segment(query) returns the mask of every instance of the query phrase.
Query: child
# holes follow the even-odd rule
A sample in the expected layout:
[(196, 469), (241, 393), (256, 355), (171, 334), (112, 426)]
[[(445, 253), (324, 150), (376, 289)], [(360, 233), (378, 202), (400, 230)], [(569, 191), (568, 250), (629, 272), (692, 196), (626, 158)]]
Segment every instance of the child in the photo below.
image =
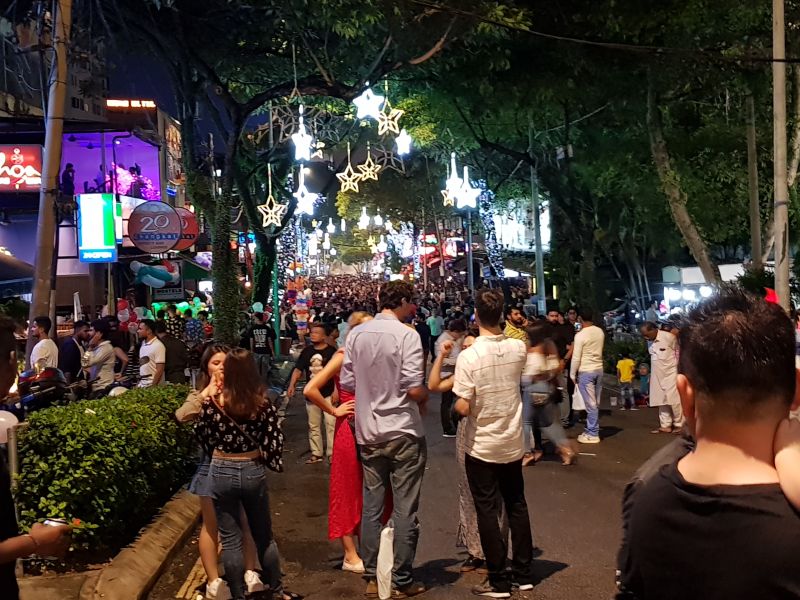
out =
[(649, 365), (645, 363), (641, 363), (639, 366), (639, 388), (635, 394), (636, 404), (642, 406), (647, 406), (649, 401), (650, 373)]
[(635, 363), (627, 353), (618, 355), (619, 359), (616, 366), (618, 381), (620, 388), (620, 393), (624, 403), (621, 410), (637, 410), (633, 401), (633, 393), (632, 384), (635, 367)]
[(800, 510), (800, 468), (797, 467), (800, 463), (800, 421), (796, 417), (783, 420), (777, 430), (774, 444), (776, 453), (775, 460), (775, 466), (777, 470), (782, 490), (789, 501), (796, 509)]

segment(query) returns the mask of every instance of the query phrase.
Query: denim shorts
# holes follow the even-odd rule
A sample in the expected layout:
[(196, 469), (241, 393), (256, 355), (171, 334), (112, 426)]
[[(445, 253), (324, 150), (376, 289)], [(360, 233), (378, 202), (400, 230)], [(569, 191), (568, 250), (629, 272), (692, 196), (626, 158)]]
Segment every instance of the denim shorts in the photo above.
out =
[(211, 497), (211, 477), (209, 476), (209, 472), (211, 460), (207, 455), (204, 455), (202, 462), (198, 463), (197, 468), (188, 488), (189, 492), (201, 497)]

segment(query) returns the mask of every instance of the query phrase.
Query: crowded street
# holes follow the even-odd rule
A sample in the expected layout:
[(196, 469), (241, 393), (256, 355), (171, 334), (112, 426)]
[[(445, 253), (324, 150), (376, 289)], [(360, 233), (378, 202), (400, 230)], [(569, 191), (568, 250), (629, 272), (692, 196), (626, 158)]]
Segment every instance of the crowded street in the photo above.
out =
[[(621, 531), (621, 492), (636, 469), (654, 452), (671, 439), (649, 434), (653, 410), (630, 412), (611, 411), (605, 395), (602, 433), (607, 439), (600, 450), (585, 449), (574, 468), (563, 467), (553, 455), (525, 470), (525, 485), (535, 543), (541, 554), (534, 560), (534, 572), (540, 581), (532, 592), (521, 592), (518, 597), (528, 599), (570, 600), (578, 597), (595, 600), (612, 598), (615, 589), (614, 578)], [(284, 426), (287, 439), (284, 474), (272, 474), (269, 482), (274, 515), (274, 528), (289, 586), (311, 600), (335, 600), (361, 597), (363, 586), (360, 576), (340, 571), (341, 555), (337, 544), (326, 540), (329, 469), (323, 465), (307, 465), (306, 421), (301, 399), (296, 397)], [(458, 572), (466, 553), (454, 544), (458, 524), (454, 440), (440, 437), (438, 419), (438, 397), (433, 398), (424, 424), (429, 435), (429, 460), (422, 489), (420, 519), (423, 529), (415, 566), (416, 576), (431, 588), (424, 597), (436, 600), (459, 600), (473, 597), (469, 588), (480, 581), (480, 574)], [(204, 574), (198, 561), (197, 538), (194, 534), (158, 581), (148, 600), (195, 599), (195, 588), (203, 586)]]

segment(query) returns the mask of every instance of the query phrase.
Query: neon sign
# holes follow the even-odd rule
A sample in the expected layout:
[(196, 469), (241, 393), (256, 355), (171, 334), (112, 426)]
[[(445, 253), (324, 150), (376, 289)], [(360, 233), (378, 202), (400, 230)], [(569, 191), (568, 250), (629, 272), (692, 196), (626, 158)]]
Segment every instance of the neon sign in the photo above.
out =
[(41, 173), (42, 165), (41, 147), (34, 145), (19, 145), (17, 146), (0, 146), (0, 192), (13, 192), (22, 191), (29, 192), (38, 191), (41, 187), (42, 177)]
[(106, 104), (107, 108), (142, 108), (151, 109), (156, 108), (155, 102), (151, 100), (138, 100), (116, 99), (107, 99)]
[(117, 261), (117, 251), (115, 229), (115, 199), (114, 194), (105, 193), (77, 195), (78, 211), (78, 247), (79, 261), (87, 263), (97, 262), (102, 263), (112, 263)]

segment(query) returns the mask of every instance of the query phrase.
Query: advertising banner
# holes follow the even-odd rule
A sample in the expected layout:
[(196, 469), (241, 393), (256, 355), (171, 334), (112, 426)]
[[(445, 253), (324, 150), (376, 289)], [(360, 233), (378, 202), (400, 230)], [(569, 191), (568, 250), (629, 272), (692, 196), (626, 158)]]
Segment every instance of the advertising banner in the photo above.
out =
[(95, 193), (97, 194), (83, 194), (76, 196), (78, 207), (78, 256), (80, 262), (91, 263), (111, 263), (117, 261), (116, 214), (114, 194)]
[(37, 192), (41, 189), (42, 151), (41, 146), (35, 145), (0, 145), (0, 192)]
[(173, 249), (180, 242), (181, 228), (181, 218), (173, 207), (163, 202), (145, 202), (133, 210), (128, 221), (128, 235), (130, 240), (136, 248), (146, 253), (153, 254), (161, 254)]

